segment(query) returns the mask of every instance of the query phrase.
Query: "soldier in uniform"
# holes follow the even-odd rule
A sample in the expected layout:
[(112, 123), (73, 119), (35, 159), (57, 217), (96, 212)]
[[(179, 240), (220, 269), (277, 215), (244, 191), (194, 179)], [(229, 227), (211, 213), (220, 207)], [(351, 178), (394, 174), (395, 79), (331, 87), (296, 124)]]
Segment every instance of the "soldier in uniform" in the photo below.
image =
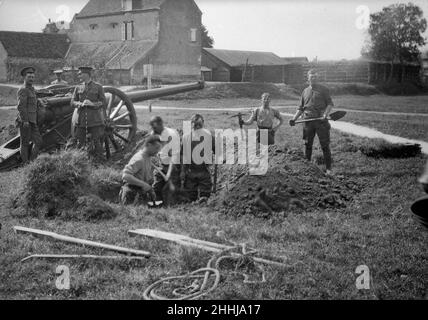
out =
[(97, 156), (102, 156), (102, 147), (101, 140), (104, 135), (105, 123), (105, 119), (106, 97), (102, 86), (92, 80), (92, 67), (79, 67), (79, 80), (83, 82), (75, 90), (72, 97), (71, 104), (75, 109), (73, 117), (75, 127), (75, 136), (79, 148), (88, 147), (87, 142), (90, 141), (90, 152), (94, 151)]
[(56, 84), (68, 85), (68, 81), (67, 83), (66, 81), (62, 79), (63, 70), (55, 70), (53, 73), (56, 75), (57, 79), (52, 82), (51, 81), (51, 85), (58, 85)]
[[(261, 98), (262, 104), (260, 107), (253, 110), (251, 116), (248, 120), (244, 121), (240, 118), (240, 125), (250, 125), (256, 121), (258, 126), (257, 137), (257, 142), (260, 143), (260, 130), (268, 130), (268, 145), (275, 145), (275, 134), (280, 127), (283, 123), (283, 119), (279, 111), (270, 107), (270, 103), (271, 99), (269, 93), (264, 93)], [(274, 127), (274, 121), (275, 119), (279, 120), (279, 124)]]
[[(35, 68), (31, 67), (27, 67), (21, 70), (21, 75), (24, 79), (24, 85), (19, 90), (17, 95), (18, 105), (17, 107), (18, 111), (17, 123), (20, 133), (20, 151), (22, 162), (27, 163), (30, 159), (32, 160), (36, 158), (40, 150), (42, 143), (42, 139), (37, 122), (37, 104), (38, 102), (35, 90), (33, 86), (35, 75)], [(30, 142), (34, 143), (30, 154)]]
[[(183, 161), (181, 173), (181, 177), (184, 178), (184, 187), (188, 194), (189, 200), (195, 201), (199, 198), (197, 197), (206, 199), (210, 197), (212, 190), (212, 185), (211, 174), (208, 166), (213, 163), (212, 158), (213, 151), (215, 150), (215, 140), (211, 132), (204, 128), (204, 119), (202, 115), (196, 114), (191, 119), (193, 127), (191, 133), (183, 136)], [(193, 157), (193, 153), (195, 149), (200, 143), (204, 143), (211, 148), (211, 155), (205, 154), (205, 151), (209, 151), (204, 149), (204, 154), (200, 154), (203, 159), (196, 161)], [(191, 158), (190, 164), (184, 163)]]
[(319, 118), (324, 118), (324, 120), (320, 120), (304, 123), (303, 137), (305, 144), (305, 155), (307, 160), (311, 162), (313, 143), (316, 134), (318, 136), (323, 153), (326, 166), (326, 174), (328, 175), (332, 174), (332, 159), (330, 147), (330, 131), (331, 127), (328, 120), (330, 114), (334, 105), (328, 89), (317, 82), (317, 71), (313, 69), (308, 72), (309, 87), (303, 91), (299, 108), (296, 114), (292, 120), (290, 120), (290, 125), (295, 126), (297, 120), (303, 115), (304, 119)]
[(152, 187), (153, 179), (153, 169), (152, 158), (156, 156), (160, 150), (162, 146), (159, 136), (154, 135), (147, 138), (143, 147), (143, 148), (136, 153), (125, 167), (123, 171), (123, 186), (120, 192), (120, 198), (121, 204), (126, 205), (132, 204), (136, 205), (140, 204), (146, 204), (149, 200), (155, 202), (156, 194)]

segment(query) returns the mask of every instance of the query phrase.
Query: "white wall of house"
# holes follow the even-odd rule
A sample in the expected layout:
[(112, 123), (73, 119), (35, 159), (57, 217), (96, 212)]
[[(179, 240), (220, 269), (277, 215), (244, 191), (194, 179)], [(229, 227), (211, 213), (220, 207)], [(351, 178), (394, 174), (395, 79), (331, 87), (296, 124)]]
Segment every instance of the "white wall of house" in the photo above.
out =
[[(75, 19), (70, 33), (68, 34), (72, 42), (83, 43), (93, 43), (109, 41), (138, 40), (157, 40), (158, 34), (159, 15), (158, 11), (150, 11), (146, 12), (123, 12), (122, 14), (114, 15), (109, 15), (98, 17)], [(124, 29), (127, 25), (127, 39), (124, 39)], [(132, 35), (132, 29), (131, 25), (133, 25), (133, 38)]]

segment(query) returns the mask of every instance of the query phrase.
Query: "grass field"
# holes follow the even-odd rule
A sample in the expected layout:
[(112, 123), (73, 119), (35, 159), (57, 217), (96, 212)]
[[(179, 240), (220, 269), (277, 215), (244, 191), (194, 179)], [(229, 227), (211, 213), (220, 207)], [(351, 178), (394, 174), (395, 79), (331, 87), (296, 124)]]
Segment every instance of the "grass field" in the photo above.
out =
[[(140, 299), (145, 288), (161, 277), (184, 274), (205, 266), (212, 255), (202, 251), (186, 249), (160, 241), (127, 237), (129, 229), (151, 228), (185, 234), (204, 240), (224, 242), (215, 235), (222, 230), (227, 239), (240, 243), (247, 243), (251, 246), (278, 256), (287, 257), (287, 268), (265, 267), (267, 282), (263, 284), (244, 284), (241, 276), (224, 272), (220, 287), (205, 298), (213, 299), (426, 299), (428, 291), (428, 253), (427, 249), (428, 233), (413, 220), (408, 209), (413, 200), (423, 194), (416, 181), (424, 166), (426, 158), (379, 160), (368, 158), (358, 152), (350, 152), (344, 145), (358, 142), (360, 138), (332, 131), (332, 146), (336, 175), (355, 180), (363, 186), (361, 192), (353, 194), (354, 200), (344, 209), (309, 210), (298, 214), (292, 211), (267, 219), (246, 216), (238, 218), (221, 214), (204, 205), (179, 206), (171, 209), (150, 210), (143, 207), (117, 207), (121, 213), (116, 219), (100, 223), (87, 223), (12, 217), (9, 208), (10, 197), (16, 194), (22, 174), (22, 169), (0, 174), (0, 219), (2, 226), (0, 233), (0, 298), (13, 299)], [(15, 235), (11, 229), (15, 225), (38, 228), (87, 239), (147, 250), (155, 254), (144, 262), (38, 261), (20, 263), (21, 259), (30, 254), (55, 253), (97, 254), (101, 251), (35, 239), (30, 237)], [(234, 112), (208, 112), (204, 112), (207, 128), (237, 128), (236, 120), (227, 118)], [(284, 126), (278, 134), (277, 144), (291, 148), (301, 148), (301, 129)], [(72, 290), (58, 291), (55, 286), (56, 276), (55, 271), (58, 265), (67, 265), (70, 269)], [(171, 127), (181, 128), (183, 120), (188, 120), (193, 112), (182, 110), (158, 112)], [(367, 265), (371, 271), (372, 282), (370, 290), (357, 290), (355, 269), (361, 265)], [(257, 100), (214, 100), (210, 101), (194, 101), (190, 104), (195, 107), (220, 106), (243, 106)], [(138, 110), (139, 128), (147, 128), (150, 115), (147, 111)], [(0, 110), (1, 126), (7, 125), (13, 118), (14, 111)], [(402, 103), (402, 98), (388, 98), (396, 107), (387, 110), (392, 111)], [(167, 104), (185, 106), (184, 102), (160, 101), (161, 106)], [(405, 136), (407, 128), (403, 131), (399, 135)], [(318, 146), (314, 153), (321, 154)]]

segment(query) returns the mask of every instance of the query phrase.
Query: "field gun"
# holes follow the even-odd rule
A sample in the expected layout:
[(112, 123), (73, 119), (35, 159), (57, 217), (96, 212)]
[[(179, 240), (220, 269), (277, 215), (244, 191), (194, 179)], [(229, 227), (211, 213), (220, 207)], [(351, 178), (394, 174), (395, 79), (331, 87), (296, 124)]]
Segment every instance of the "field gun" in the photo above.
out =
[[(114, 87), (104, 87), (107, 102), (106, 111), (106, 121), (104, 145), (106, 158), (110, 158), (112, 149), (116, 152), (121, 150), (127, 145), (131, 143), (135, 136), (137, 131), (137, 117), (134, 105), (136, 103), (195, 90), (200, 90), (204, 88), (204, 81), (192, 83), (176, 85), (147, 90), (137, 90), (126, 93)], [(71, 105), (71, 100), (72, 94), (75, 89), (73, 86), (53, 85), (37, 91), (38, 98), (44, 101), (45, 106), (39, 106), (38, 111), (38, 124), (42, 135), (43, 141), (41, 152), (48, 152), (65, 146), (71, 137), (73, 129), (73, 114), (74, 110)], [(20, 136), (18, 135), (0, 147), (0, 171), (8, 170), (19, 166), (22, 161), (20, 157)]]

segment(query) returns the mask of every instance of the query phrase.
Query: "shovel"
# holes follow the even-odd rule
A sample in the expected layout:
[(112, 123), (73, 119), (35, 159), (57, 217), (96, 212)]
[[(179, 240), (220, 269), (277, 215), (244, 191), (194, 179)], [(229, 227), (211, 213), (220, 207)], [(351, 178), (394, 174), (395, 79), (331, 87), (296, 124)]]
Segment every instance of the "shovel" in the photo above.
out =
[[(331, 114), (330, 115), (327, 119), (327, 120), (336, 121), (341, 119), (345, 117), (347, 113), (348, 112), (342, 111), (338, 111)], [(299, 120), (295, 122), (297, 124), (302, 123), (313, 122), (311, 121), (325, 120), (324, 116), (320, 118), (315, 118)]]

